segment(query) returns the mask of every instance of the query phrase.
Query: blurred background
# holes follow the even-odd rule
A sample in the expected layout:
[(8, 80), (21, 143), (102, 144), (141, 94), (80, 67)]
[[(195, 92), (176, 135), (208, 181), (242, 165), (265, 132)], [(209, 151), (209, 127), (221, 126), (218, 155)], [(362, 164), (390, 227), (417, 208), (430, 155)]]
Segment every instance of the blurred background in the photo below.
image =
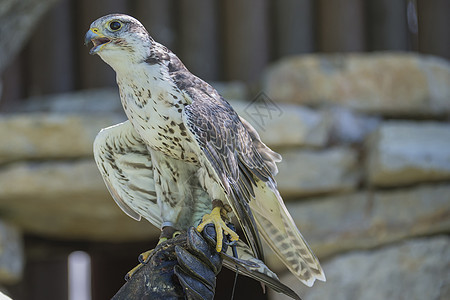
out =
[[(328, 281), (308, 288), (293, 280), (271, 253), (267, 253), (269, 266), (305, 299), (450, 299), (450, 51), (450, 0), (230, 0), (214, 1), (98, 0), (0, 0), (0, 287), (15, 299), (64, 299), (79, 300), (111, 298), (124, 282), (124, 274), (136, 265), (138, 254), (155, 246), (159, 232), (145, 221), (137, 222), (123, 214), (109, 195), (92, 159), (92, 141), (100, 129), (124, 120), (112, 69), (83, 45), (84, 35), (93, 20), (110, 13), (127, 13), (139, 19), (155, 39), (175, 52), (193, 73), (213, 84), (233, 105), (239, 113), (257, 128), (266, 144), (284, 155), (277, 181), (282, 195), (298, 226), (322, 262)], [(239, 277), (235, 299), (285, 299), (273, 293), (263, 295), (259, 283)], [(216, 299), (230, 299), (234, 273), (224, 271), (219, 275)]]

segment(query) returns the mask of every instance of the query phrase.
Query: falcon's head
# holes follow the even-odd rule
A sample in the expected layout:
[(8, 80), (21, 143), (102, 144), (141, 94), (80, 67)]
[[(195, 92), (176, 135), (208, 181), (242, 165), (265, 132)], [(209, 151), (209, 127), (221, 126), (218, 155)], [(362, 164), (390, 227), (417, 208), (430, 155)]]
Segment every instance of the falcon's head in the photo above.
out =
[(114, 68), (120, 66), (120, 64), (127, 64), (141, 62), (149, 55), (151, 46), (154, 41), (149, 35), (147, 31), (141, 23), (134, 18), (127, 15), (119, 14), (111, 14), (102, 17), (93, 22), (85, 36), (85, 44), (92, 42), (94, 47), (90, 50), (90, 54), (98, 54), (103, 60)]

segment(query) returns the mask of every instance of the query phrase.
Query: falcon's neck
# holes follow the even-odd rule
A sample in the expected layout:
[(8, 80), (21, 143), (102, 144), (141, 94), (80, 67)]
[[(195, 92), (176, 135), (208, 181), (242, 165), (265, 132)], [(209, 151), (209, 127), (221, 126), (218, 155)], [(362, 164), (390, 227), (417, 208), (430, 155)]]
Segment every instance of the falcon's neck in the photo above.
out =
[[(136, 82), (142, 81), (146, 86), (151, 85), (160, 80), (169, 80), (169, 69), (170, 55), (174, 55), (163, 45), (156, 43), (139, 55), (139, 59), (136, 59), (136, 54), (131, 57), (124, 57), (111, 60), (108, 63), (116, 72), (118, 82), (124, 82), (128, 80), (132, 80)], [(123, 55), (129, 55), (129, 51), (124, 53)]]
[(180, 119), (182, 110), (187, 103), (182, 91), (177, 86), (170, 74), (167, 66), (165, 62), (151, 63), (145, 61), (141, 63), (119, 69), (116, 71), (118, 84), (122, 103), (126, 112), (129, 117), (138, 111), (145, 111), (146, 116), (156, 121), (159, 118), (163, 118), (169, 115), (173, 118), (178, 114)]
[(189, 79), (185, 82), (190, 82), (191, 76), (194, 77), (185, 67), (175, 54), (174, 54), (164, 46), (155, 42), (149, 50), (149, 55), (137, 62), (126, 60), (118, 62), (112, 66), (116, 72), (116, 77), (120, 92), (122, 103), (126, 112), (131, 116), (134, 111), (145, 110), (150, 118), (157, 118), (155, 112), (158, 112), (160, 117), (167, 117), (169, 113), (172, 117), (177, 113), (181, 119), (181, 113), (184, 106), (190, 104), (189, 97), (185, 97), (183, 90), (183, 85), (176, 81), (177, 76), (181, 71), (184, 77)]
[(126, 40), (118, 40), (114, 42), (116, 47), (112, 50), (106, 49), (98, 52), (99, 56), (109, 65), (112, 67), (117, 74), (130, 72), (138, 65), (145, 61), (148, 56), (151, 55), (154, 41), (147, 34), (143, 36), (139, 35), (131, 36)]
[(144, 86), (150, 86), (163, 79), (169, 79), (169, 74), (167, 68), (160, 65), (151, 65), (145, 62), (146, 61), (142, 61), (138, 63), (122, 64), (117, 66), (114, 70), (116, 71), (116, 77), (118, 84), (127, 82), (131, 84), (131, 80), (134, 85), (140, 83)]

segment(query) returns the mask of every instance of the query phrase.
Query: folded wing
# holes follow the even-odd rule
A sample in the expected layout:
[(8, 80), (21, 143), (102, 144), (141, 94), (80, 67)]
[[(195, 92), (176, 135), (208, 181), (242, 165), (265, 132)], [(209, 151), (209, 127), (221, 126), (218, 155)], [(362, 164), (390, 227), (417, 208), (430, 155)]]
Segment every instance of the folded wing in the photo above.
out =
[(97, 136), (94, 142), (94, 158), (107, 187), (113, 198), (121, 209), (128, 215), (137, 220), (143, 217), (159, 228), (162, 222), (156, 194), (152, 160), (146, 146), (132, 126), (130, 122), (128, 121), (103, 129)]

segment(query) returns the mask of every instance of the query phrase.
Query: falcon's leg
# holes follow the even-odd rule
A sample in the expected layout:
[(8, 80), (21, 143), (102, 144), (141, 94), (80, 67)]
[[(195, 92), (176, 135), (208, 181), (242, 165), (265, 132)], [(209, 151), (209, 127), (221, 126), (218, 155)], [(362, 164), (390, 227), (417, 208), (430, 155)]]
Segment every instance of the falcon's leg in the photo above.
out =
[(213, 200), (212, 203), (213, 208), (210, 214), (206, 214), (203, 216), (201, 224), (197, 228), (198, 232), (202, 232), (205, 226), (210, 223), (214, 224), (217, 238), (216, 251), (219, 252), (222, 250), (223, 240), (223, 231), (228, 235), (230, 235), (230, 241), (239, 241), (239, 236), (231, 228), (227, 226), (224, 220), (228, 220), (227, 213), (231, 211), (231, 207), (225, 207), (221, 200)]
[[(125, 280), (128, 281), (140, 268), (146, 264), (147, 264), (150, 259), (154, 249), (151, 249), (140, 254), (138, 258), (139, 264), (131, 270), (125, 275)], [(162, 228), (162, 229), (159, 240), (157, 245), (171, 238), (178, 236), (181, 232), (177, 230), (170, 226), (166, 226)]]
[(175, 237), (182, 233), (174, 228), (175, 227), (170, 226), (166, 226), (162, 228), (162, 232), (161, 232), (158, 244), (159, 244), (162, 242)]
[[(164, 228), (163, 226), (157, 245), (158, 245), (162, 242), (175, 237), (182, 233), (181, 232), (170, 226), (165, 226)], [(149, 261), (152, 251), (153, 253), (153, 248), (140, 254), (138, 258), (138, 260), (141, 264), (145, 264)]]

